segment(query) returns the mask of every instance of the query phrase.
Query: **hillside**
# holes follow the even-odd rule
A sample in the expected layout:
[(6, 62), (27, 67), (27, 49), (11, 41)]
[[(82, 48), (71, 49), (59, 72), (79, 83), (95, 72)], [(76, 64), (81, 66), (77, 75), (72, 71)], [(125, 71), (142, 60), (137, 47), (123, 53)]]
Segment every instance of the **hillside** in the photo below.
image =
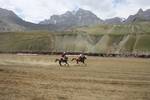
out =
[(111, 25), (105, 24), (92, 26), (80, 27), (72, 29), (74, 31), (80, 31), (85, 32), (89, 34), (143, 34), (141, 33), (146, 34), (150, 34), (150, 27), (149, 29), (150, 25), (150, 22), (135, 22), (137, 23), (125, 24)]
[(23, 20), (19, 17), (12, 11), (0, 8), (0, 32), (12, 32), (16, 31), (14, 32), (18, 31), (16, 32), (31, 31), (36, 31), (34, 30), (38, 31), (42, 31), (40, 30), (47, 31), (52, 31), (56, 29), (56, 26), (54, 25), (48, 24), (50, 25), (44, 25), (36, 24), (29, 22)]
[[(140, 9), (137, 14), (131, 16), (123, 23), (119, 23), (123, 20), (119, 18), (110, 19), (105, 21), (108, 23), (98, 23), (100, 22), (104, 22), (91, 12), (86, 10), (80, 9), (76, 12), (68, 12), (62, 15), (52, 16), (50, 23), (44, 24), (36, 24), (24, 21), (11, 11), (4, 9), (0, 9), (0, 52), (61, 52), (66, 51), (71, 52), (75, 52), (98, 53), (150, 53), (150, 22), (148, 21), (149, 15), (149, 10), (144, 11)], [(142, 18), (146, 18), (148, 20), (139, 20), (139, 15), (141, 19)], [(58, 19), (57, 24), (53, 23)], [(133, 19), (136, 18), (136, 20)]]
[(34, 32), (30, 33), (32, 32), (27, 33), (23, 32), (15, 32), (17, 33), (11, 32), (7, 32), (9, 33), (0, 33), (0, 52), (47, 52), (51, 50), (52, 45), (51, 41), (52, 41), (51, 37), (52, 39), (51, 35), (46, 33)]
[(61, 52), (65, 51), (70, 52), (83, 52), (81, 51), (88, 53), (141, 53), (139, 54), (146, 53), (150, 53), (150, 45), (149, 47), (150, 39), (150, 31), (149, 26), (150, 28), (150, 23), (142, 22), (143, 23), (138, 23), (122, 25), (100, 25), (88, 27), (84, 27), (74, 28), (66, 31), (60, 32), (31, 32), (18, 32), (0, 33), (0, 52)]

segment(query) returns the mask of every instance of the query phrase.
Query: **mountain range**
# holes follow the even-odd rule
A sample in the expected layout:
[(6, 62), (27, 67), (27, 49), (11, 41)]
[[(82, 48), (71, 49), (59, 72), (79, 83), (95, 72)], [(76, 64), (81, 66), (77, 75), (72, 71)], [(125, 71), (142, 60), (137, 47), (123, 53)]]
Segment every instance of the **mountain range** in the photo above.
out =
[(12, 11), (0, 8), (0, 32), (4, 32), (17, 31), (26, 31), (41, 30), (39, 31), (44, 30), (51, 30), (55, 28), (55, 26), (53, 25), (46, 25), (36, 24), (29, 22), (23, 20), (19, 17), (13, 12)]
[(141, 21), (150, 21), (150, 9), (149, 9), (145, 11), (141, 10), (143, 9), (138, 9), (140, 10), (136, 13), (138, 14), (132, 15), (130, 15), (125, 21), (125, 23), (131, 23)]
[(68, 11), (65, 13), (61, 15), (54, 15), (49, 18), (51, 19), (47, 19), (43, 21), (42, 21), (38, 24), (33, 23), (25, 21), (19, 17), (13, 12), (12, 11), (0, 8), (0, 32), (4, 32), (19, 31), (55, 31), (61, 31), (72, 27), (89, 26), (100, 24), (127, 24), (142, 21), (150, 21), (150, 9), (143, 11), (144, 10), (140, 9), (139, 10), (135, 15), (131, 15), (126, 19), (121, 18), (117, 17), (109, 19), (103, 20), (95, 15), (95, 14), (90, 11), (82, 9), (80, 9), (76, 11)]
[(61, 25), (64, 26), (62, 25), (67, 26), (77, 26), (92, 25), (99, 24), (103, 23), (103, 20), (99, 18), (94, 14), (91, 12), (87, 10), (81, 9), (80, 9), (76, 11), (68, 11), (65, 13), (61, 15), (55, 15), (51, 16), (49, 20), (45, 20), (39, 23), (42, 24), (53, 24), (61, 26)]
[(69, 11), (61, 15), (54, 15), (50, 17), (50, 19), (45, 20), (37, 24), (25, 21), (19, 17), (13, 12), (9, 10), (4, 9), (0, 9), (0, 52), (10, 53), (13, 52), (29, 52), (33, 53), (42, 52), (62, 52), (66, 51), (71, 52), (75, 52), (98, 53), (128, 53), (141, 54), (145, 53), (146, 54), (150, 54), (150, 16), (150, 9), (143, 11), (141, 8), (135, 15), (131, 15), (126, 19), (117, 17), (110, 19), (103, 20), (99, 18), (93, 13), (90, 11), (82, 9), (75, 11)]

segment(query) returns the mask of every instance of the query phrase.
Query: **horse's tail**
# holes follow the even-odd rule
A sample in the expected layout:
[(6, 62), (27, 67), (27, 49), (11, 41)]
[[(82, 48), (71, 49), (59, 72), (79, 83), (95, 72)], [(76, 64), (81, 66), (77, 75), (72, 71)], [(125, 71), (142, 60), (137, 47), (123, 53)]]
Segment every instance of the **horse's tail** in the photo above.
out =
[(72, 60), (71, 61), (77, 60), (75, 59), (77, 58), (72, 58)]
[(55, 62), (59, 61), (59, 59), (55, 59)]

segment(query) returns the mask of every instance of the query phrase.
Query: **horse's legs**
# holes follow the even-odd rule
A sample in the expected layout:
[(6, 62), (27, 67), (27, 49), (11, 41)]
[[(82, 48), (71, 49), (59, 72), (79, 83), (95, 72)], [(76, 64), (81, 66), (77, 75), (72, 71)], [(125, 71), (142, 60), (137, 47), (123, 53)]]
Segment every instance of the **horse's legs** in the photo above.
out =
[(77, 59), (76, 61), (77, 65), (79, 62)]
[(84, 60), (83, 59), (82, 63), (85, 64)]
[(86, 67), (87, 65), (84, 60), (83, 63)]
[(59, 61), (59, 65), (62, 66), (61, 61)]
[(69, 66), (68, 62), (66, 61), (65, 60), (65, 65)]
[(87, 63), (86, 65), (85, 60), (80, 61), (82, 62), (84, 66), (87, 66)]
[(69, 63), (67, 61), (66, 63), (69, 68)]

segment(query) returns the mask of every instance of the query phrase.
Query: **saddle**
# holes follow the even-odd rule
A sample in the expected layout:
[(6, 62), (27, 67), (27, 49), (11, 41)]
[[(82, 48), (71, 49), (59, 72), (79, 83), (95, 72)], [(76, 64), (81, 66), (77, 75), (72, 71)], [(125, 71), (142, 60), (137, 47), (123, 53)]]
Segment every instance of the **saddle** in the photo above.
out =
[(80, 56), (81, 57), (78, 57), (79, 62), (80, 61), (84, 58)]
[(63, 61), (65, 61), (69, 58), (67, 57), (62, 57), (61, 60)]

